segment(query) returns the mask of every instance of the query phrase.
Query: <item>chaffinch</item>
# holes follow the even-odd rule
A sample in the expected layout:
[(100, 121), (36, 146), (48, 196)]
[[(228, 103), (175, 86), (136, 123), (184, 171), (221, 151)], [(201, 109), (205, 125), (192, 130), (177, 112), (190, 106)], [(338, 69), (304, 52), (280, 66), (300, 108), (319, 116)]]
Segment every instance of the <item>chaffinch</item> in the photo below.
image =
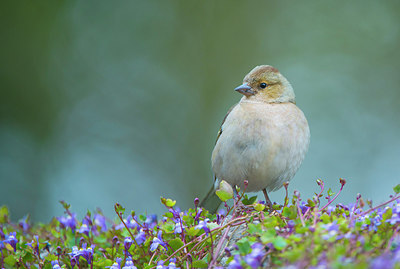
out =
[[(308, 123), (303, 113), (295, 104), (295, 96), (292, 86), (284, 76), (274, 67), (267, 65), (262, 65), (256, 67), (245, 76), (242, 84), (234, 89), (243, 95), (240, 101), (229, 110), (222, 123), (212, 155), (212, 168), (215, 178), (215, 183), (200, 205), (213, 212), (217, 210), (221, 202), (214, 192), (222, 179), (234, 186), (238, 186), (248, 192), (263, 191), (267, 204), (272, 205), (267, 193), (268, 192), (277, 190), (283, 186), (284, 182), (291, 180), (301, 165), (309, 146), (310, 134)], [(245, 189), (244, 180), (248, 180), (248, 185)]]

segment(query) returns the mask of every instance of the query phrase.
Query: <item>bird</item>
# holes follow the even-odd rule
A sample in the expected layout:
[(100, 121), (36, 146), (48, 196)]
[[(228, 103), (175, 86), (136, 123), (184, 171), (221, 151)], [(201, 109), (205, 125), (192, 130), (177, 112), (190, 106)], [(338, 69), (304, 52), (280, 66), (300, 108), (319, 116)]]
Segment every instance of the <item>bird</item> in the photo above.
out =
[(271, 208), (272, 204), (268, 196), (268, 192), (276, 191), (282, 187), (284, 183), (291, 180), (301, 165), (308, 150), (310, 139), (310, 130), (305, 114), (296, 106), (294, 90), (288, 80), (275, 68), (269, 65), (260, 65), (252, 69), (244, 78), (242, 84), (233, 90), (243, 95), (239, 102), (229, 109), (221, 124), (211, 158), (212, 169), (214, 176), (214, 184), (199, 205), (215, 213), (222, 202), (215, 193), (216, 188), (223, 179), (232, 186), (237, 186), (246, 192), (254, 192), (263, 191), (267, 205)]

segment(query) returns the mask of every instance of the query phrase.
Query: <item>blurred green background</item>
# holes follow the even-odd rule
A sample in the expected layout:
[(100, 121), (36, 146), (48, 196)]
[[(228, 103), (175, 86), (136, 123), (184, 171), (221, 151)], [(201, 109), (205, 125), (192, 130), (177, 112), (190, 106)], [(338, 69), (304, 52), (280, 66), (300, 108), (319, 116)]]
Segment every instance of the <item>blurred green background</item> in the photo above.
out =
[[(399, 182), (400, 166), (400, 28), (400, 1), (169, 1), (2, 1), (0, 11), (1, 40), (0, 45), (0, 203), (10, 206), (13, 219), (18, 219), (29, 212), (34, 220), (47, 221), (54, 215), (61, 215), (63, 210), (58, 201), (63, 199), (72, 205), (72, 210), (81, 214), (99, 207), (110, 217), (114, 219), (113, 206), (116, 201), (140, 213), (160, 213), (163, 209), (159, 201), (160, 196), (175, 198), (182, 209), (192, 206), (193, 198), (204, 196), (212, 182), (210, 157), (219, 125), (229, 107), (242, 97), (233, 90), (254, 66), (267, 63), (276, 67), (291, 81), (297, 96), (297, 103), (308, 118), (312, 135), (310, 149), (302, 166), (290, 186), (290, 191), (299, 190), (304, 198), (318, 190), (315, 180), (321, 177), (335, 192), (339, 186), (339, 176), (349, 181), (339, 199), (346, 203), (354, 201), (357, 192), (377, 202), (384, 201), (392, 192), (392, 187)], [(271, 194), (273, 200), (283, 202), (284, 190)]]

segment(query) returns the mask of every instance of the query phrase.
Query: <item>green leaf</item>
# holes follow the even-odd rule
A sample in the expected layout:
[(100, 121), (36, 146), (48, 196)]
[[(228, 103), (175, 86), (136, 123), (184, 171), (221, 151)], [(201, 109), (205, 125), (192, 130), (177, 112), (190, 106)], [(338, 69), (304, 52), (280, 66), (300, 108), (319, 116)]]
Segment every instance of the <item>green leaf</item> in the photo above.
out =
[(60, 201), (59, 201), (64, 208), (64, 209), (69, 210), (70, 206), (70, 204), (66, 203), (66, 202), (62, 200)]
[(315, 202), (313, 200), (309, 199), (308, 198), (306, 206), (311, 207), (315, 207)]
[(46, 261), (53, 261), (57, 260), (57, 256), (51, 253), (49, 253), (45, 258)]
[(182, 218), (184, 222), (188, 225), (193, 225), (194, 223), (194, 218), (192, 216), (184, 215)]
[(331, 189), (330, 187), (327, 192), (328, 196), (333, 196), (335, 194)]
[(27, 262), (32, 262), (34, 259), (33, 255), (31, 255), (33, 254), (29, 252), (25, 252), (25, 254), (23, 256), (22, 261), (26, 263)]
[(263, 204), (258, 203), (254, 205), (254, 209), (259, 212), (263, 211), (264, 210), (266, 206)]
[(4, 258), (4, 261), (7, 265), (14, 266), (17, 261), (15, 257), (13, 255), (9, 255), (11, 256), (6, 256), (8, 257)]
[(382, 215), (382, 220), (384, 221), (390, 219), (392, 216), (392, 208), (388, 208)]
[(286, 258), (292, 263), (299, 260), (300, 258), (304, 256), (304, 250), (300, 248), (295, 249), (288, 251), (284, 251), (282, 254), (282, 256)]
[(297, 216), (297, 212), (296, 207), (292, 205), (293, 206), (288, 207), (285, 207), (282, 212), (282, 215), (287, 218), (291, 219), (295, 219)]
[(331, 217), (327, 214), (322, 214), (320, 218), (324, 224), (326, 224), (331, 222)]
[(255, 200), (256, 202), (257, 196), (253, 196), (249, 198), (247, 196), (246, 194), (242, 200), (242, 203), (245, 205), (249, 205), (254, 204)]
[(251, 247), (250, 242), (249, 244), (248, 238), (243, 238), (241, 239), (236, 243), (238, 247), (241, 254), (246, 254), (250, 253)]
[(196, 260), (192, 262), (192, 268), (207, 268), (208, 266), (207, 262), (206, 262), (202, 260)]
[(168, 222), (163, 225), (162, 226), (162, 230), (163, 230), (167, 233), (173, 233), (175, 229), (175, 224), (171, 223), (172, 222)]
[(160, 198), (162, 203), (163, 204), (167, 207), (171, 208), (171, 207), (175, 206), (176, 202), (177, 201), (167, 198), (167, 199), (162, 197)]
[(298, 226), (295, 228), (296, 232), (296, 233), (300, 234), (304, 234), (308, 232), (309, 230), (309, 228), (308, 227)]
[(280, 210), (282, 206), (278, 204), (275, 204), (272, 206), (273, 210)]
[(4, 245), (6, 248), (8, 250), (13, 252), (14, 250), (14, 249), (11, 244), (7, 243), (4, 243)]
[(118, 203), (116, 203), (114, 207), (116, 212), (120, 215), (123, 216), (124, 212), (125, 212), (125, 208)]
[(9, 211), (7, 207), (6, 206), (2, 206), (1, 208), (0, 206), (0, 223), (4, 223), (7, 222), (9, 214)]
[(167, 212), (163, 215), (168, 218), (173, 218), (173, 213), (169, 212)]
[(105, 268), (107, 266), (112, 266), (112, 265), (114, 262), (112, 260), (108, 259), (102, 259), (104, 260), (97, 261), (92, 264), (96, 267), (94, 268)]
[(209, 222), (208, 224), (207, 222), (207, 227), (211, 230), (215, 229), (216, 228), (220, 227), (220, 225), (217, 225), (219, 224), (213, 222)]
[(183, 241), (179, 238), (176, 238), (172, 240), (168, 242), (168, 243), (174, 251), (175, 251), (184, 245)]
[(400, 192), (400, 184), (399, 184), (397, 185), (393, 188), (393, 189), (396, 194), (399, 194)]
[(266, 231), (262, 234), (260, 238), (263, 244), (271, 243), (274, 238), (275, 238), (276, 234), (275, 230), (268, 230)]
[(282, 236), (277, 236), (272, 242), (272, 243), (276, 249), (280, 250), (284, 249), (287, 245), (288, 244), (285, 238), (281, 237)]
[(216, 193), (216, 194), (222, 202), (225, 202), (233, 197), (233, 196), (228, 193), (221, 190), (217, 190)]
[(201, 231), (198, 229), (194, 229), (196, 228), (192, 227), (188, 229), (186, 229), (186, 234), (190, 236), (195, 236)]
[(228, 183), (226, 181), (222, 180), (219, 185), (219, 187), (216, 192), (216, 194), (220, 199), (221, 201), (225, 202), (228, 200), (233, 198), (233, 191), (232, 186)]
[(251, 234), (258, 234), (262, 232), (261, 225), (262, 224), (257, 224), (249, 223), (248, 226), (248, 232)]
[(96, 236), (98, 237), (94, 237), (93, 239), (96, 244), (103, 244), (107, 242), (107, 238), (103, 236)]

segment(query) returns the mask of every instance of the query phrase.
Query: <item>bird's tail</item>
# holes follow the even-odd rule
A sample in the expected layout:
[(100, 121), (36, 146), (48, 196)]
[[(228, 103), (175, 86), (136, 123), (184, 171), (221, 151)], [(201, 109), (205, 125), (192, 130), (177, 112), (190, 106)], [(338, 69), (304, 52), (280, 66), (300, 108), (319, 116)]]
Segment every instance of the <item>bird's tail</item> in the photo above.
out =
[(211, 213), (216, 213), (221, 203), (221, 201), (215, 192), (214, 186), (213, 185), (207, 194), (202, 200), (200, 203), (200, 206), (205, 208), (206, 209)]

